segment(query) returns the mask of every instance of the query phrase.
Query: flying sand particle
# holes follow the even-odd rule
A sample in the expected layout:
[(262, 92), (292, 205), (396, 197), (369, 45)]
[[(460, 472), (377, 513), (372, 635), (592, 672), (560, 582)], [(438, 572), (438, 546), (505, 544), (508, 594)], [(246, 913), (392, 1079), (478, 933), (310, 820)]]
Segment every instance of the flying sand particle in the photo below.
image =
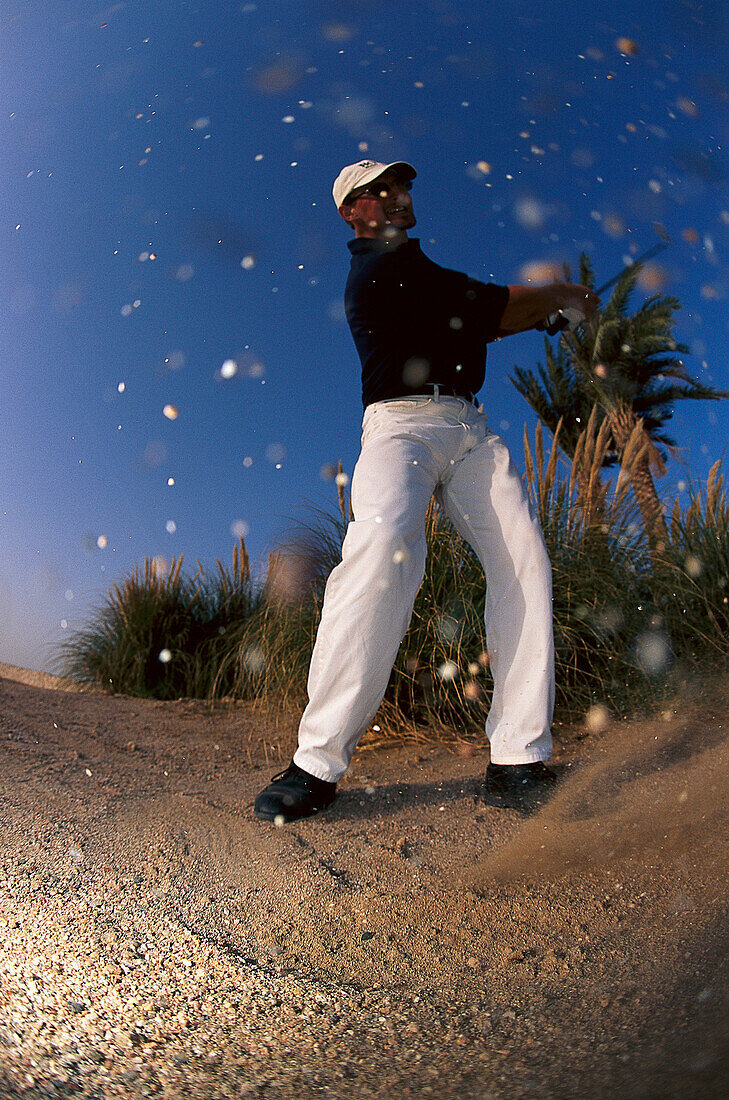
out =
[(618, 51), (625, 56), (634, 57), (638, 55), (639, 49), (637, 42), (629, 37), (620, 37), (616, 39), (615, 45)]
[(588, 711), (586, 715), (585, 722), (588, 728), (592, 732), (602, 732), (608, 728), (610, 720), (610, 714), (607, 708), (601, 704), (594, 704)]
[(450, 682), (455, 679), (459, 672), (458, 665), (451, 661), (445, 661), (438, 669), (438, 673), (441, 679), (445, 682)]

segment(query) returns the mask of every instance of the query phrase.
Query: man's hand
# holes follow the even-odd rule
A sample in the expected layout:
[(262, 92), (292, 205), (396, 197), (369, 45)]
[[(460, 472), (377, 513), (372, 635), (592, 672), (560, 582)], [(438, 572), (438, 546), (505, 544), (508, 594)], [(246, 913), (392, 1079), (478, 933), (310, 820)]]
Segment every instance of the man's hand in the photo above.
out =
[(566, 314), (559, 311), (573, 310), (572, 325), (590, 319), (600, 303), (599, 297), (587, 287), (568, 283), (553, 283), (541, 287), (509, 286), (510, 295), (501, 321), (498, 336), (505, 336), (535, 328), (541, 331), (550, 331), (551, 325), (559, 320), (564, 320), (555, 331), (568, 327), (571, 323)]
[(600, 301), (597, 295), (588, 288), (580, 285), (566, 284), (556, 284), (566, 292), (565, 303), (547, 317), (546, 321), (540, 322), (534, 327), (541, 331), (546, 331), (550, 336), (566, 329), (572, 331), (580, 324), (591, 318)]

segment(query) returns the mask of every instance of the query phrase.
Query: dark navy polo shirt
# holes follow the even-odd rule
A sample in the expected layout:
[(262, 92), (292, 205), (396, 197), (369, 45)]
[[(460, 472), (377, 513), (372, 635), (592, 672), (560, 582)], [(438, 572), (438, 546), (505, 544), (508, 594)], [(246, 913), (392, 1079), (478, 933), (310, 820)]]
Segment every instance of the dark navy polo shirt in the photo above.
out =
[(397, 245), (381, 239), (357, 238), (347, 243), (352, 253), (351, 268), (345, 290), (345, 310), (362, 366), (362, 396), (365, 407), (373, 402), (432, 391), (427, 384), (438, 383), (444, 390), (468, 396), (478, 393), (485, 379), (486, 345), (496, 338), (509, 295), (508, 287), (474, 280), (463, 273), (440, 267), (423, 254), (418, 239), (411, 238)]

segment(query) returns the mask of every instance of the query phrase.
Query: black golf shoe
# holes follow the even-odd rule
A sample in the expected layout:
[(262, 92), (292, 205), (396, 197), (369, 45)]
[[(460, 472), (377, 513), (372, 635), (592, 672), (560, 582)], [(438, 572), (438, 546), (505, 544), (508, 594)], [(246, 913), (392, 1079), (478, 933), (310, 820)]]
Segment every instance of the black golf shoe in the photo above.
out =
[(271, 782), (257, 797), (254, 806), (254, 815), (260, 819), (282, 824), (313, 815), (328, 808), (336, 797), (336, 784), (319, 779), (300, 768), (293, 761), (285, 771), (273, 777)]
[(487, 767), (481, 792), (483, 801), (490, 805), (497, 807), (513, 808), (525, 812), (536, 810), (553, 794), (557, 779), (556, 774), (542, 762), (513, 765), (501, 765), (490, 763)]

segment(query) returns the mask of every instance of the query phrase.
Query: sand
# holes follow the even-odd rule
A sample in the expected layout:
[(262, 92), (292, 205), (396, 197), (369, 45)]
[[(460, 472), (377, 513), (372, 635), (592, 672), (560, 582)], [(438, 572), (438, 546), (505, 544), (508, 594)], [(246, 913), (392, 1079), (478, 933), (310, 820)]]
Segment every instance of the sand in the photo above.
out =
[(729, 685), (689, 683), (674, 704), (648, 721), (614, 721), (604, 731), (563, 730), (555, 757), (561, 780), (555, 797), (534, 817), (486, 806), (477, 798), (487, 750), (465, 744), (416, 744), (359, 752), (330, 812), (280, 829), (252, 816), (252, 800), (294, 747), (295, 720), (277, 726), (246, 704), (211, 710), (199, 701), (168, 703), (66, 691), (29, 682), (5, 665), (0, 683), (0, 978), (0, 1097), (505, 1097), (725, 1097), (729, 1091), (729, 941), (728, 904)]

